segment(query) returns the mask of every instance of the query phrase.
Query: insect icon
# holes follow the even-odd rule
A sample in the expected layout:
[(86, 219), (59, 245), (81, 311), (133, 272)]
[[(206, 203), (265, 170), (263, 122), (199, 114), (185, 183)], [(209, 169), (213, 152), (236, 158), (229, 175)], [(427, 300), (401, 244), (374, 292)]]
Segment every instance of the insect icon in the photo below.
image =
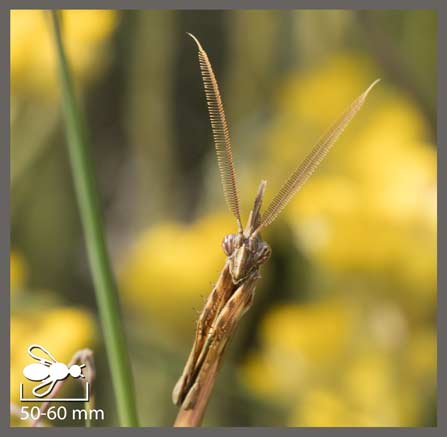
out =
[[(80, 365), (74, 364), (69, 367), (63, 363), (57, 361), (51, 353), (41, 345), (33, 344), (28, 347), (28, 354), (40, 363), (32, 363), (23, 368), (23, 374), (28, 380), (35, 381), (41, 381), (43, 382), (34, 388), (33, 387), (32, 394), (36, 397), (41, 398), (50, 394), (57, 382), (65, 379), (69, 376), (76, 378), (86, 378), (82, 373), (82, 368), (85, 367), (85, 363)], [(51, 359), (48, 359), (37, 355), (32, 351), (35, 349), (39, 349)], [(42, 389), (49, 385), (49, 387), (43, 392), (39, 393)]]

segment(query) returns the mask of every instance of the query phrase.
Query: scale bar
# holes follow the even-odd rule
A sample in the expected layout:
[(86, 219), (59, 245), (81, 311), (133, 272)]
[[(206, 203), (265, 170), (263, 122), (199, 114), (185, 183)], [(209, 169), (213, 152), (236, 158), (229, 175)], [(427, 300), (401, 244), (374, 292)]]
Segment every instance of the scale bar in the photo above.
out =
[(23, 395), (23, 385), (21, 382), (20, 387), (20, 401), (23, 402), (88, 402), (89, 400), (89, 384), (87, 381), (85, 384), (85, 397), (83, 398), (47, 398), (24, 398)]

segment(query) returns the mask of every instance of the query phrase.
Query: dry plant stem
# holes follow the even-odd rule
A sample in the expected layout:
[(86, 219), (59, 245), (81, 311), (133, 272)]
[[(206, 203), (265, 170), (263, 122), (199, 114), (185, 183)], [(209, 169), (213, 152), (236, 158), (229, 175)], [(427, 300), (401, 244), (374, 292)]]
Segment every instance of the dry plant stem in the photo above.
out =
[(200, 393), (197, 398), (195, 406), (190, 409), (186, 409), (182, 406), (180, 409), (174, 424), (174, 427), (197, 427), (201, 425), (203, 418), (214, 384), (216, 378), (219, 365), (219, 362), (216, 361), (213, 365), (208, 368), (207, 374), (203, 380)]
[[(83, 349), (75, 353), (67, 367), (71, 368), (70, 367), (75, 364), (85, 362), (86, 366), (86, 381), (88, 381), (90, 385), (90, 390), (92, 389), (96, 373), (93, 357), (93, 352), (89, 349)], [(47, 401), (40, 406), (40, 412), (39, 417), (31, 422), (31, 427), (36, 427), (40, 426), (42, 415), (47, 409), (50, 403), (51, 402)], [(55, 397), (61, 389), (66, 379), (57, 382), (54, 388), (48, 397), (51, 399)], [(90, 404), (93, 400), (94, 403), (94, 396), (91, 390), (90, 397)], [(92, 407), (86, 404), (86, 409), (90, 409)], [(82, 379), (81, 382), (85, 386), (84, 382)], [(86, 426), (90, 426), (89, 422)]]
[[(34, 420), (31, 423), (31, 427), (36, 427), (41, 426), (42, 413), (46, 411), (50, 404), (50, 401), (46, 401), (48, 402), (43, 403), (40, 409), (40, 413), (38, 417)], [(57, 382), (49, 397), (47, 398), (52, 398), (56, 396), (60, 391), (65, 381), (66, 380), (62, 380)]]
[(10, 414), (15, 416), (18, 417), (20, 416), (21, 412), (19, 406), (11, 402), (10, 403)]

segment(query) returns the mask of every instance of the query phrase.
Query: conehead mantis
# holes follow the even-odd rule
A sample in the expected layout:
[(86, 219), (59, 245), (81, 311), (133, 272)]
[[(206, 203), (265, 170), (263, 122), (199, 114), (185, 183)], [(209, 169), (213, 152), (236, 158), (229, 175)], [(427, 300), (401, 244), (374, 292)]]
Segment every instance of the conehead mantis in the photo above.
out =
[(236, 176), (228, 127), (218, 86), (209, 58), (196, 37), (188, 33), (197, 45), (199, 62), (213, 135), (221, 181), (227, 206), (236, 219), (238, 229), (236, 233), (226, 235), (223, 240), (222, 247), (227, 258), (216, 284), (208, 298), (198, 320), (193, 346), (182, 374), (174, 388), (172, 396), (173, 402), (181, 408), (175, 423), (176, 426), (197, 426), (201, 422), (224, 351), (242, 316), (252, 305), (256, 283), (260, 277), (259, 269), (271, 256), (270, 246), (261, 238), (261, 231), (271, 224), (310, 177), (348, 125), (363, 105), (367, 96), (379, 80), (374, 81), (346, 110), (340, 117), (320, 139), (304, 160), (290, 175), (263, 213), (261, 208), (267, 181), (261, 181), (246, 226), (242, 226)]

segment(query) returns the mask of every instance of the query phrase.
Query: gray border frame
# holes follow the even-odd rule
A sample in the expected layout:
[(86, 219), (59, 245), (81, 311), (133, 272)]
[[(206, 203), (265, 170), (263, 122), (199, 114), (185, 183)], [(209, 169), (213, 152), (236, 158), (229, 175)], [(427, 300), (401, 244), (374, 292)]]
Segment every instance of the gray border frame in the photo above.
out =
[[(1, 289), (4, 296), (0, 308), (1, 349), (0, 360), (0, 369), (10, 369), (9, 323), (10, 299), (9, 293), (10, 205), (9, 183), (10, 179), (9, 157), (9, 104), (10, 98), (9, 9), (50, 9), (54, 8), (79, 9), (85, 8), (108, 9), (356, 9), (380, 9), (387, 10), (432, 9), (438, 11), (438, 79), (438, 94), (437, 129), (438, 157), (438, 171), (441, 167), (439, 162), (443, 162), (445, 167), (445, 146), (447, 142), (447, 117), (446, 113), (447, 97), (447, 43), (447, 5), (440, 0), (266, 0), (189, 0), (186, 5), (184, 0), (107, 0), (42, 0), (38, 2), (30, 0), (2, 0), (0, 4), (0, 57), (3, 73), (0, 77), (0, 140), (0, 273)], [(177, 431), (173, 428), (68, 428), (63, 428), (63, 432), (71, 437), (81, 432), (87, 435), (117, 433), (141, 434), (148, 432), (163, 435), (172, 435), (175, 431), (189, 434), (214, 435), (260, 435), (300, 433), (302, 435), (340, 435), (376, 434), (447, 435), (447, 425), (445, 417), (447, 410), (447, 377), (445, 373), (447, 366), (447, 357), (445, 343), (447, 328), (447, 318), (441, 316), (441, 310), (447, 308), (447, 297), (439, 291), (445, 289), (447, 279), (445, 270), (438, 267), (438, 382), (437, 427), (429, 428), (232, 428), (215, 428), (185, 429)], [(9, 373), (3, 370), (0, 374), (0, 429), (2, 433), (24, 435), (29, 432), (27, 428), (9, 428), (9, 382)], [(446, 262), (446, 230), (442, 227), (438, 228), (438, 266)], [(438, 172), (438, 199), (445, 198), (447, 183), (447, 173)], [(62, 428), (37, 428), (31, 431), (34, 435), (43, 436), (49, 433), (60, 433)], [(447, 211), (445, 204), (438, 203), (438, 214), (440, 224), (445, 222)]]

